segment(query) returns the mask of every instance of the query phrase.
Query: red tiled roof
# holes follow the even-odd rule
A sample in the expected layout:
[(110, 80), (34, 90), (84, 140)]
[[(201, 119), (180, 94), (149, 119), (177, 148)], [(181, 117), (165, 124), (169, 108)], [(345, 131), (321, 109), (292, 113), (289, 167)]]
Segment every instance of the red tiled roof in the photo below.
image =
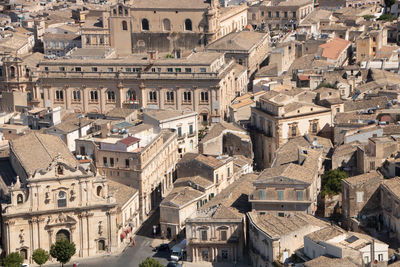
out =
[(126, 138), (119, 141), (121, 143), (126, 145), (130, 145), (134, 143), (136, 143), (140, 141), (140, 139), (135, 137), (129, 136), (127, 137)]
[(307, 75), (298, 75), (299, 80), (303, 81), (308, 80), (310, 80), (310, 77)]
[(352, 43), (348, 41), (340, 38), (335, 37), (326, 43), (319, 46), (321, 48), (323, 48), (322, 57), (333, 59), (338, 59), (338, 58), (343, 51)]

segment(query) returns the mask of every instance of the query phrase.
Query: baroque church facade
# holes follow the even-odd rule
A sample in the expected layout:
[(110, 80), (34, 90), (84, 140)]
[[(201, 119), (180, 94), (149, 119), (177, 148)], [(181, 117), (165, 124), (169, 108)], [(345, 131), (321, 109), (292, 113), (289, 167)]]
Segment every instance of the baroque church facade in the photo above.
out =
[(49, 251), (52, 244), (61, 239), (66, 239), (76, 244), (76, 253), (74, 257), (85, 257), (115, 251), (121, 243), (118, 239), (117, 214), (117, 204), (115, 198), (109, 194), (107, 180), (102, 176), (98, 176), (93, 169), (80, 165), (58, 137), (41, 134), (33, 133), (10, 142), (10, 160), (13, 168), (18, 175), (16, 181), (9, 189), (10, 203), (2, 205), (2, 233), (3, 247), (7, 254), (16, 251), (22, 255), (26, 262), (32, 262), (32, 254), (38, 247)]

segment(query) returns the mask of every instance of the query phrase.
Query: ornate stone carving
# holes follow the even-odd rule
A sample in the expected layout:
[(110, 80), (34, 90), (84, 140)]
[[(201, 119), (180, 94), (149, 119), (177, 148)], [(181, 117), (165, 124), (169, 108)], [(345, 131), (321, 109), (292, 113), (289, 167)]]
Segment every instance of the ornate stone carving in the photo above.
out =
[(103, 228), (102, 221), (99, 221), (98, 228), (98, 234), (101, 235), (102, 235), (103, 232)]
[(24, 236), (25, 238), (24, 230), (22, 229), (20, 229), (19, 238), (21, 240), (19, 240), (22, 245), (24, 242)]

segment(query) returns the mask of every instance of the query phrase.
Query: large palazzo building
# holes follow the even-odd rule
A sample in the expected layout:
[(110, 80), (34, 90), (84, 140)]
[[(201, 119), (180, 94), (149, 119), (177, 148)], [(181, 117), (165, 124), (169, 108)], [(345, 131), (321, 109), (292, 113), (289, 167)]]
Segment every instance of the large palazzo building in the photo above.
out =
[[(197, 111), (201, 122), (217, 122), (223, 119), (228, 114), (230, 102), (237, 96), (245, 92), (247, 88), (247, 71), (245, 67), (237, 64), (232, 60), (228, 61), (224, 58), (224, 54), (215, 52), (195, 52), (184, 58), (157, 58), (157, 55), (151, 54), (132, 55), (124, 58), (119, 58), (110, 56), (101, 58), (74, 56), (70, 59), (48, 60), (42, 61), (40, 65), (40, 86), (35, 87), (33, 96), (42, 98), (34, 101), (42, 101), (44, 105), (54, 107), (59, 106), (79, 112), (98, 113), (106, 113), (116, 107), (135, 108), (146, 108), (191, 111)], [(86, 49), (93, 54), (93, 49)]]
[(18, 176), (16, 182), (9, 189), (10, 203), (2, 205), (2, 244), (6, 254), (17, 251), (25, 258), (25, 262), (32, 262), (32, 252), (39, 247), (49, 251), (52, 244), (61, 239), (65, 238), (76, 244), (76, 257), (85, 257), (103, 253), (116, 251), (121, 242), (118, 236), (118, 209), (116, 200), (110, 193), (106, 178), (96, 175), (94, 169), (80, 165), (62, 141), (56, 136), (35, 133), (31, 133), (12, 141), (10, 145), (10, 163)]

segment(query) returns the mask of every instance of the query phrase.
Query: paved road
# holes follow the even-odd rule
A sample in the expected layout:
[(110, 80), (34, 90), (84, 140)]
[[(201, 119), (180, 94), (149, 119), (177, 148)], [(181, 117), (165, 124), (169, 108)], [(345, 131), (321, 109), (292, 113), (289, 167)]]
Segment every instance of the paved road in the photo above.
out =
[[(153, 246), (157, 246), (159, 244), (164, 242), (163, 240), (157, 239), (152, 236), (152, 229), (153, 225), (157, 224), (159, 220), (159, 208), (151, 216), (142, 226), (137, 233), (135, 237), (135, 247), (127, 247), (121, 254), (115, 255), (110, 255), (87, 259), (75, 259), (79, 263), (78, 267), (98, 267), (102, 266), (113, 267), (138, 267), (140, 263), (148, 257), (153, 257), (165, 265), (168, 263), (168, 259), (170, 255), (167, 251), (157, 252), (153, 251)], [(63, 266), (68, 267), (72, 267), (74, 260)], [(61, 266), (58, 264), (45, 265), (48, 266)]]

